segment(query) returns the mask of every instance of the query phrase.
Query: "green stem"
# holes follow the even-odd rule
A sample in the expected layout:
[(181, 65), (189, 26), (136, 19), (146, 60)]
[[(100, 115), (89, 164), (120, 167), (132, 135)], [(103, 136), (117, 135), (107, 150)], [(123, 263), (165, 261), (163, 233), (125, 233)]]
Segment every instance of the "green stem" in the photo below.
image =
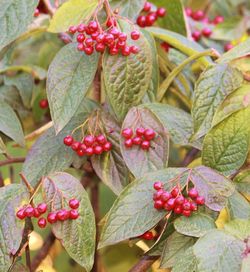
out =
[(174, 69), (172, 71), (166, 79), (164, 80), (159, 89), (159, 92), (157, 97), (157, 101), (161, 101), (172, 82), (179, 73), (191, 62), (195, 60), (205, 56), (209, 56), (218, 57), (218, 53), (214, 50), (212, 50), (210, 49), (203, 52), (200, 52), (191, 56), (184, 61), (178, 66)]

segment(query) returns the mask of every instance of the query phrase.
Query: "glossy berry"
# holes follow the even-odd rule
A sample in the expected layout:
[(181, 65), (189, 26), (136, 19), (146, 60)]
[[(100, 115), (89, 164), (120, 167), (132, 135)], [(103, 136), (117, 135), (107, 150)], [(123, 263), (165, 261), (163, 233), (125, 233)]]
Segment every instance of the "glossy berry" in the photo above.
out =
[(147, 15), (146, 18), (146, 23), (145, 21), (146, 26), (152, 26), (157, 19), (156, 14), (149, 14), (151, 15)]
[(50, 212), (47, 217), (47, 221), (52, 224), (56, 222), (57, 220), (57, 213), (53, 212)]
[(203, 196), (198, 196), (195, 201), (196, 201), (196, 204), (199, 205), (204, 205), (205, 204), (205, 200)]
[(214, 24), (219, 24), (224, 22), (224, 17), (222, 16), (216, 16), (213, 21)]
[(184, 211), (183, 210), (182, 206), (176, 206), (174, 209), (174, 213), (176, 214), (180, 214)]
[(126, 41), (127, 39), (127, 34), (122, 32), (120, 33), (119, 33), (118, 37), (119, 41)]
[(198, 10), (192, 13), (192, 18), (197, 21), (198, 21), (202, 20), (205, 15), (203, 11), (202, 10)]
[(168, 192), (163, 192), (160, 199), (164, 202), (166, 202), (173, 196)]
[(168, 43), (164, 42), (163, 43), (162, 41), (161, 46), (168, 54), (170, 47), (170, 45)]
[(154, 208), (157, 209), (162, 209), (164, 204), (162, 200), (156, 200), (154, 203)]
[(156, 190), (158, 191), (154, 193), (153, 196), (153, 200), (160, 200), (162, 195), (164, 192), (164, 191), (160, 189), (161, 190)]
[(118, 41), (116, 45), (116, 46), (118, 49), (122, 49), (126, 46), (126, 42), (124, 41)]
[(109, 54), (113, 56), (118, 54), (119, 53), (119, 49), (115, 47), (111, 48), (110, 47)]
[(176, 197), (175, 201), (175, 205), (181, 205), (185, 202), (185, 198), (181, 195), (177, 197)]
[(133, 142), (132, 139), (127, 139), (127, 141), (126, 139), (124, 143), (127, 148), (131, 148), (133, 146)]
[(145, 2), (143, 9), (143, 11), (148, 12), (151, 10), (152, 6), (153, 5), (149, 2)]
[(91, 38), (87, 38), (85, 41), (86, 48), (87, 47), (92, 47), (94, 44), (94, 40)]
[(91, 38), (96, 41), (97, 37), (99, 36), (99, 32), (93, 32), (95, 33), (91, 34)]
[(81, 44), (81, 43), (77, 45), (78, 52), (79, 51), (84, 51), (85, 49), (85, 48), (84, 44)]
[(21, 220), (22, 220), (26, 217), (25, 210), (26, 209), (22, 208), (18, 210), (16, 214), (17, 217)]
[(111, 34), (106, 34), (104, 38), (104, 43), (110, 45), (108, 44), (112, 44), (114, 41), (114, 36)]
[(122, 50), (122, 55), (125, 56), (129, 56), (130, 54), (130, 47), (129, 46), (125, 46)]
[(104, 145), (107, 141), (106, 137), (102, 134), (100, 136), (99, 134), (96, 138), (96, 140), (99, 144)]
[(59, 210), (56, 214), (56, 216), (57, 220), (62, 221), (64, 221), (68, 219), (69, 218), (69, 214), (67, 210), (61, 209), (63, 210)]
[(146, 25), (146, 16), (139, 16), (137, 19), (137, 24), (141, 27), (145, 27)]
[(47, 223), (46, 219), (42, 217), (43, 218), (39, 218), (38, 222), (38, 226), (41, 228), (45, 228), (47, 224)]
[(110, 142), (106, 142), (103, 146), (103, 150), (106, 151), (110, 151), (112, 148), (112, 144)]
[(141, 144), (141, 148), (144, 150), (149, 150), (150, 146), (150, 142), (148, 141), (143, 141)]
[(183, 210), (182, 213), (182, 215), (186, 217), (190, 217), (191, 215), (191, 211), (189, 210)]
[(150, 129), (146, 129), (144, 133), (144, 135), (145, 139), (149, 141), (155, 138), (156, 132), (155, 134), (154, 130)]
[(183, 203), (182, 208), (183, 206), (183, 210), (191, 210), (191, 203), (189, 201), (185, 201), (187, 202)]
[(177, 186), (173, 188), (171, 192), (171, 195), (176, 198), (179, 194), (180, 192), (179, 188)]
[(74, 220), (78, 218), (79, 216), (79, 212), (76, 210), (70, 210), (69, 213), (69, 218)]
[(88, 136), (84, 137), (84, 141), (83, 139), (84, 144), (88, 147), (92, 146), (95, 142), (96, 138), (95, 137), (91, 135), (86, 135)]
[(157, 191), (163, 188), (163, 183), (159, 181), (160, 182), (155, 182), (153, 186), (156, 191), (157, 189)]
[(188, 196), (193, 199), (197, 198), (198, 194), (198, 191), (194, 188), (190, 189), (188, 192)]
[(77, 150), (77, 154), (79, 157), (83, 157), (85, 155), (85, 151), (84, 150), (80, 148), (80, 149)]
[(67, 146), (71, 146), (74, 140), (72, 136), (70, 135), (69, 135), (65, 137), (64, 140), (64, 144)]
[(42, 214), (45, 213), (47, 210), (47, 204), (45, 203), (40, 203), (37, 207), (37, 209), (41, 215)]
[(162, 17), (164, 17), (166, 14), (166, 9), (162, 7), (160, 7), (159, 9), (158, 7), (156, 14), (157, 12), (157, 16)]
[(92, 55), (93, 51), (94, 53), (94, 48), (92, 47), (85, 47), (84, 51), (86, 55)]
[(168, 207), (171, 209), (173, 209), (175, 206), (175, 199), (174, 198), (170, 198), (167, 202)]
[(27, 207), (27, 209), (26, 207), (24, 212), (26, 217), (33, 217), (34, 215), (34, 208), (30, 206)]
[(134, 45), (132, 46), (130, 46), (130, 52), (134, 54), (138, 54), (140, 50), (139, 47), (138, 47)]
[(192, 33), (192, 38), (193, 36), (194, 41), (199, 41), (201, 37), (201, 32), (197, 30)]
[(115, 18), (111, 17), (107, 20), (106, 25), (107, 27), (116, 26), (117, 26), (117, 22)]
[(153, 240), (154, 238), (153, 232), (152, 231), (148, 231), (146, 232), (142, 235), (139, 237), (145, 240)]
[(80, 44), (81, 43), (85, 40), (85, 35), (83, 34), (78, 34), (77, 36), (77, 40)]
[(226, 50), (226, 52), (230, 50), (234, 47), (231, 43), (227, 43), (226, 45), (225, 43), (224, 50), (225, 52)]
[(192, 17), (192, 9), (190, 8), (186, 8), (185, 11), (186, 15), (190, 17), (191, 15)]
[(36, 8), (34, 13), (34, 17), (38, 17), (40, 14), (40, 12), (38, 8)]
[(105, 45), (102, 43), (97, 43), (95, 46), (95, 50), (98, 52), (103, 53), (105, 50)]
[(138, 136), (137, 136), (133, 138), (132, 137), (132, 141), (134, 145), (140, 145), (142, 142), (142, 138)]
[(136, 129), (136, 135), (139, 136), (144, 136), (145, 130), (144, 128), (140, 127)]
[(71, 146), (72, 150), (77, 151), (80, 147), (81, 143), (80, 145), (80, 142), (74, 141)]
[(77, 30), (80, 34), (81, 33), (85, 32), (86, 26), (83, 24), (79, 24), (77, 28)]
[(95, 21), (91, 21), (90, 23), (89, 21), (88, 27), (93, 34), (98, 28), (98, 23)]
[(36, 218), (39, 218), (41, 214), (40, 213), (37, 208), (34, 208), (34, 215), (32, 215)]
[(46, 99), (41, 99), (39, 103), (40, 108), (43, 109), (47, 109), (49, 104), (48, 105), (48, 100)]
[(202, 35), (206, 37), (210, 37), (212, 33), (212, 30), (209, 28), (205, 27), (202, 31)]
[(119, 38), (118, 37), (120, 33), (120, 32), (117, 28), (113, 27), (115, 28), (110, 29), (109, 33), (112, 34), (115, 38)]
[(133, 136), (133, 132), (132, 129), (128, 128), (125, 128), (124, 130), (123, 128), (122, 135), (125, 139), (129, 139)]
[(190, 210), (193, 211), (197, 211), (197, 204), (193, 202), (191, 202), (190, 205)]
[(99, 155), (103, 153), (103, 147), (98, 145), (94, 147), (94, 154)]
[(94, 154), (94, 149), (91, 147), (86, 148), (86, 152), (85, 150), (86, 154), (86, 155), (91, 156)]
[(140, 38), (140, 34), (139, 31), (135, 30), (131, 32), (131, 39), (134, 40), (138, 40)]

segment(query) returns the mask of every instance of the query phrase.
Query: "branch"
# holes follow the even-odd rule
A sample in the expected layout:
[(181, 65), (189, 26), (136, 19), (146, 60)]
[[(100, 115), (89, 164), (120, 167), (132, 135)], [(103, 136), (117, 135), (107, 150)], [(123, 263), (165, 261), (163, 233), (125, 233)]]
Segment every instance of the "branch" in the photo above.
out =
[(44, 243), (42, 247), (38, 252), (34, 258), (33, 259), (31, 265), (31, 272), (36, 271), (36, 270), (48, 254), (51, 248), (54, 243), (56, 238), (52, 232), (50, 232), (50, 233), (46, 238)]
[(0, 167), (3, 166), (15, 163), (22, 163), (26, 160), (25, 159), (24, 157), (18, 157), (14, 158), (8, 158), (7, 160), (1, 161), (0, 162)]
[(160, 256), (143, 256), (138, 262), (138, 263), (133, 266), (129, 271), (130, 272), (147, 272), (148, 270), (159, 257)]
[(183, 161), (182, 160), (181, 166), (184, 167), (188, 166), (194, 159), (197, 154), (198, 154), (200, 150), (196, 149), (197, 148), (192, 148), (187, 154)]

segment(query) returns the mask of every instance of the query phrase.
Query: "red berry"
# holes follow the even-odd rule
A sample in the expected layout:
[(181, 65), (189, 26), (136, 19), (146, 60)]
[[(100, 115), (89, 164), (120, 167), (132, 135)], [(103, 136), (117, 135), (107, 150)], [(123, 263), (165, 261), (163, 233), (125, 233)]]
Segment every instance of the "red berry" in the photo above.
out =
[(118, 41), (116, 45), (117, 48), (121, 49), (125, 47), (126, 46), (126, 42), (124, 41)]
[(154, 208), (160, 210), (158, 209), (162, 209), (164, 204), (162, 200), (156, 200), (154, 203)]
[(154, 193), (153, 196), (153, 200), (160, 200), (162, 195), (164, 192), (161, 188), (160, 190), (156, 190), (158, 191)]
[(133, 138), (132, 139), (133, 144), (138, 145), (140, 145), (142, 142), (142, 138), (138, 136), (137, 136)]
[(101, 33), (97, 36), (96, 40), (98, 44), (99, 43), (103, 43), (104, 42), (105, 34)]
[(197, 204), (193, 202), (190, 202), (190, 210), (193, 211), (197, 211)]
[(85, 43), (86, 47), (90, 47), (94, 45), (94, 40), (91, 38), (87, 38), (85, 41)]
[(175, 199), (174, 198), (170, 198), (167, 202), (168, 207), (172, 209), (175, 207)]
[(164, 17), (166, 14), (166, 9), (162, 7), (160, 7), (159, 9), (158, 7), (156, 14), (157, 12), (157, 16), (162, 17)]
[(70, 200), (69, 201), (69, 207), (73, 209), (75, 209), (79, 208), (80, 203), (79, 202), (77, 199), (72, 199)]
[(146, 26), (152, 26), (157, 19), (157, 14), (155, 13), (153, 13), (146, 16)]
[(216, 16), (213, 21), (214, 24), (219, 24), (224, 22), (224, 17), (222, 16)]
[(226, 52), (230, 50), (234, 47), (231, 43), (227, 43), (226, 45), (225, 43), (224, 49)]
[(122, 130), (122, 135), (125, 139), (129, 139), (133, 136), (133, 132), (132, 129), (128, 128), (126, 128)]
[(38, 8), (36, 8), (34, 14), (33, 13), (34, 17), (38, 17), (40, 14), (40, 12)]
[(48, 100), (46, 99), (41, 99), (39, 103), (40, 108), (43, 109), (47, 109), (48, 107)]
[(134, 46), (130, 46), (130, 52), (134, 54), (138, 54), (139, 52), (139, 47), (132, 45)]
[(77, 30), (80, 34), (81, 33), (85, 32), (86, 26), (83, 24), (79, 24), (77, 28)]
[(85, 35), (83, 34), (78, 34), (77, 36), (77, 40), (80, 44), (81, 43), (85, 40)]
[(119, 41), (126, 41), (127, 39), (127, 34), (122, 32), (120, 33), (119, 33), (118, 37)]
[(116, 26), (117, 24), (117, 22), (115, 18), (111, 17), (107, 20), (106, 25), (107, 27)]
[(153, 232), (149, 231), (146, 232), (142, 235), (139, 237), (145, 240), (153, 240), (154, 238)]
[(80, 146), (80, 149), (84, 152), (86, 152), (87, 147), (83, 142)]
[(163, 43), (162, 41), (161, 46), (166, 52), (169, 52), (170, 46), (168, 43), (164, 42)]
[(43, 218), (39, 218), (38, 222), (38, 226), (41, 228), (45, 228), (47, 224), (47, 223), (46, 219), (42, 217)]
[(41, 215), (42, 214), (45, 213), (47, 210), (47, 204), (45, 203), (40, 203), (37, 207), (37, 209)]
[(179, 196), (175, 199), (175, 205), (181, 205), (185, 202), (185, 198), (181, 195)]
[(56, 222), (57, 220), (57, 214), (54, 212), (50, 212), (47, 217), (47, 221), (52, 224)]
[(182, 208), (183, 206), (183, 210), (191, 210), (191, 203), (189, 201), (185, 201), (187, 202), (183, 203)]
[(146, 129), (144, 133), (144, 135), (145, 139), (149, 141), (155, 138), (156, 133), (155, 132), (153, 129)]
[(167, 192), (163, 192), (161, 196), (161, 200), (164, 202), (167, 202), (172, 196), (169, 192), (165, 191)]
[(92, 147), (88, 147), (86, 150), (86, 154), (89, 156), (92, 156), (94, 153), (94, 151)]
[(195, 201), (197, 205), (204, 205), (205, 204), (205, 200), (203, 196), (198, 196)]
[(69, 218), (74, 220), (78, 218), (79, 216), (79, 212), (76, 210), (70, 210), (69, 213)]
[(22, 220), (26, 217), (25, 210), (26, 209), (22, 208), (18, 210), (16, 214), (17, 217), (21, 220)]
[(111, 34), (107, 33), (104, 38), (104, 43), (107, 44), (112, 44), (114, 41), (114, 36)]
[(64, 140), (64, 144), (67, 146), (71, 146), (74, 140), (72, 136), (70, 135), (69, 135), (65, 137)]
[(151, 10), (152, 6), (153, 5), (149, 2), (145, 2), (143, 9), (143, 11), (148, 12)]
[(92, 35), (91, 33), (91, 38), (94, 40), (96, 40), (99, 35), (99, 34), (98, 30), (96, 33), (95, 31)]
[(104, 145), (107, 141), (106, 137), (102, 134), (100, 136), (99, 134), (96, 138), (96, 140), (99, 144)]
[(72, 150), (77, 151), (80, 147), (81, 143), (76, 141), (74, 141), (71, 146)]
[(97, 43), (95, 46), (96, 51), (99, 52), (103, 53), (105, 50), (105, 45), (102, 43)]
[(110, 142), (106, 142), (103, 146), (103, 150), (106, 151), (110, 151), (112, 148), (112, 144)]
[(116, 28), (115, 27), (109, 30), (110, 35), (111, 34), (116, 38), (118, 38), (120, 33), (120, 31)]
[(68, 219), (69, 218), (69, 214), (67, 210), (61, 209), (63, 210), (59, 210), (56, 214), (56, 216), (57, 220), (62, 221), (64, 221)]
[(150, 146), (150, 142), (148, 141), (143, 141), (141, 144), (141, 148), (144, 150), (149, 150)]
[(125, 56), (129, 56), (130, 54), (130, 47), (129, 46), (125, 46), (122, 50), (122, 55)]
[(182, 213), (182, 215), (186, 217), (190, 217), (191, 215), (191, 211), (189, 210), (183, 210)]
[(138, 40), (140, 38), (140, 34), (139, 31), (135, 30), (131, 32), (131, 39), (134, 40)]
[(24, 212), (26, 217), (33, 217), (34, 215), (34, 208), (30, 206), (27, 207), (27, 209), (26, 207)]
[(163, 188), (163, 183), (161, 182), (155, 182), (153, 188), (154, 186), (154, 189), (158, 191), (159, 190)]
[(88, 147), (92, 146), (95, 142), (96, 138), (95, 137), (91, 135), (87, 135), (84, 139), (83, 141), (86, 146)]
[(144, 136), (145, 130), (144, 128), (140, 127), (141, 128), (137, 128), (136, 131), (136, 135), (139, 136)]
[(113, 48), (110, 48), (109, 53), (111, 55), (117, 55), (119, 53), (119, 49), (115, 47), (111, 47)]
[(103, 149), (102, 146), (97, 145), (97, 146), (94, 147), (94, 154), (99, 155), (103, 153)]
[(179, 194), (180, 192), (179, 188), (177, 186), (173, 188), (171, 192), (171, 195), (176, 198)]
[(92, 55), (92, 54), (94, 50), (94, 48), (92, 47), (85, 47), (84, 51), (86, 55)]
[(85, 154), (84, 150), (83, 149), (79, 149), (77, 150), (77, 154), (79, 157), (83, 157)]
[(98, 23), (96, 21), (93, 21), (89, 22), (88, 26), (89, 30), (93, 33), (98, 30)]
[(183, 211), (182, 206), (176, 206), (174, 209), (174, 213), (177, 214), (181, 214)]
[(85, 49), (85, 48), (84, 44), (80, 43), (77, 45), (78, 52), (79, 51), (84, 51)]
[(192, 16), (192, 9), (190, 8), (186, 8), (185, 11), (186, 15), (188, 16)]
[(192, 18), (197, 21), (198, 21), (202, 20), (205, 15), (203, 11), (202, 10), (198, 10), (192, 13)]
[(139, 16), (137, 19), (137, 24), (141, 27), (145, 27), (146, 25), (146, 16)]
[(173, 209), (173, 207), (169, 206), (170, 205), (166, 202), (165, 201), (163, 208), (167, 211), (172, 211)]
[(193, 199), (197, 198), (198, 194), (198, 192), (195, 188), (191, 188), (188, 192), (188, 196)]
[(126, 139), (124, 143), (127, 148), (131, 148), (133, 146), (133, 142), (132, 139), (127, 139), (127, 141)]
[(210, 37), (212, 33), (212, 30), (209, 28), (205, 27), (202, 31), (202, 35), (206, 37)]
[(34, 208), (34, 216), (35, 218), (39, 218), (40, 217), (40, 213), (37, 208)]
[(192, 34), (192, 38), (193, 36), (194, 41), (199, 41), (201, 37), (201, 32), (197, 30), (198, 31), (194, 31)]

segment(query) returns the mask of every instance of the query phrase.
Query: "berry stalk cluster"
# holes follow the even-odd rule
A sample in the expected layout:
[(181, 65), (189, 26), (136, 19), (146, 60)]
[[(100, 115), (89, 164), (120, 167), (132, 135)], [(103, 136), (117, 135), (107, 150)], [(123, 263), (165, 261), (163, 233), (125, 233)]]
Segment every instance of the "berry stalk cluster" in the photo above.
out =
[(150, 146), (150, 142), (155, 138), (156, 134), (154, 130), (152, 129), (146, 129), (142, 127), (136, 129), (135, 134), (131, 128), (126, 128), (122, 130), (122, 135), (124, 139), (125, 139), (124, 144), (127, 148), (130, 148), (135, 145), (135, 146), (139, 146), (141, 149), (145, 150), (149, 150)]
[(169, 192), (164, 190), (162, 182), (155, 182), (154, 184), (154, 188), (156, 191), (153, 196), (154, 204), (154, 208), (158, 210), (160, 210), (164, 209), (167, 211), (172, 211), (176, 214), (181, 214), (187, 217), (191, 216), (192, 212), (197, 210), (197, 205), (204, 205), (205, 201), (204, 197), (200, 196), (199, 197), (198, 191), (194, 188), (190, 189), (188, 192), (188, 198), (182, 195), (180, 188), (176, 186)]

